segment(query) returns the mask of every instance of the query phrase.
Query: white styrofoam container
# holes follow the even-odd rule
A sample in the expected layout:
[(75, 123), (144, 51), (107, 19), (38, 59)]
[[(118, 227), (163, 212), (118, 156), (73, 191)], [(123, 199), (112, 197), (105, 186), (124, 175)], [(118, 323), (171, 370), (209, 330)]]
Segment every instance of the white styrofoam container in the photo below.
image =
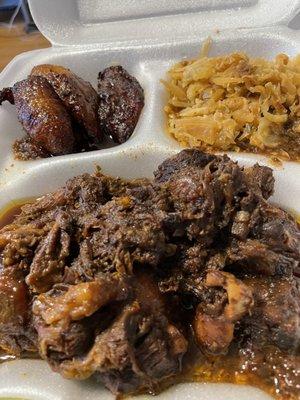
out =
[[(68, 67), (95, 86), (98, 72), (111, 64), (121, 64), (139, 80), (145, 91), (145, 106), (133, 135), (126, 143), (109, 149), (24, 162), (14, 160), (11, 149), (14, 141), (24, 135), (13, 106), (5, 103), (0, 109), (0, 209), (12, 200), (44, 194), (63, 185), (68, 178), (86, 172), (92, 172), (97, 164), (106, 173), (128, 178), (146, 176), (151, 177), (152, 172), (162, 160), (180, 150), (178, 143), (166, 134), (163, 107), (166, 97), (159, 80), (174, 62), (183, 58), (195, 56), (199, 51), (202, 42), (211, 34), (213, 41), (212, 54), (223, 54), (235, 51), (244, 51), (251, 55), (271, 58), (281, 52), (293, 56), (300, 52), (300, 32), (287, 27), (300, 9), (300, 0), (119, 0), (30, 0), (29, 4), (35, 21), (40, 30), (53, 43), (51, 48), (24, 53), (16, 57), (0, 74), (0, 89), (26, 77), (34, 65), (44, 63), (60, 64)], [(113, 399), (112, 395), (98, 384), (90, 381), (82, 382), (67, 381), (51, 371), (45, 362), (37, 360), (21, 360), (0, 364), (0, 396), (21, 397), (32, 400), (78, 400)], [(201, 384), (191, 383), (176, 386), (156, 397), (162, 400), (197, 400), (258, 400), (271, 399), (268, 395), (255, 388), (225, 384)], [(273, 201), (283, 207), (300, 213), (300, 163), (286, 162), (274, 171), (276, 182)], [(268, 165), (268, 158), (257, 155), (229, 153), (231, 157), (245, 166), (257, 162)], [(149, 399), (150, 395), (138, 398)]]

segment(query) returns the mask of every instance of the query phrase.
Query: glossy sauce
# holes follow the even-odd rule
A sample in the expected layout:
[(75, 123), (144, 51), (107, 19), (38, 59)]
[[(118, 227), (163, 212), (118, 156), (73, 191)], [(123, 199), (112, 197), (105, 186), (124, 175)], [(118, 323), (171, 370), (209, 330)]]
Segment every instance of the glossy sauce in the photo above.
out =
[(14, 218), (20, 214), (22, 206), (26, 204), (32, 203), (35, 199), (33, 198), (22, 198), (24, 199), (15, 200), (10, 202), (1, 210), (0, 211), (0, 229), (9, 224), (14, 220)]
[(300, 393), (298, 389), (287, 391), (282, 390), (277, 383), (277, 379), (275, 375), (273, 377), (269, 376), (263, 377), (256, 374), (255, 371), (251, 372), (246, 370), (247, 363), (241, 364), (238, 357), (230, 356), (226, 355), (212, 360), (205, 360), (202, 365), (194, 368), (187, 374), (184, 380), (191, 382), (196, 382), (225, 383), (229, 383), (243, 385), (247, 385), (259, 388), (270, 395), (279, 400), (299, 400)]
[[(274, 348), (274, 353), (276, 362), (272, 366), (274, 369), (274, 373), (260, 374), (256, 373), (256, 368), (250, 369), (246, 358), (243, 363), (235, 350), (225, 355), (221, 356), (215, 356), (205, 357), (199, 350), (195, 349), (190, 350), (193, 354), (187, 355), (188, 361), (185, 359), (185, 367), (183, 373), (174, 378), (170, 378), (163, 382), (152, 394), (158, 394), (175, 384), (184, 383), (192, 383), (196, 382), (203, 383), (227, 383), (241, 385), (246, 385), (258, 388), (265, 392), (277, 400), (300, 400), (300, 356), (288, 356), (297, 359), (296, 365), (295, 376), (292, 382), (290, 380), (288, 389), (281, 387), (278, 382), (278, 377), (283, 380), (289, 381), (289, 375), (280, 375), (277, 370), (279, 365), (280, 356), (276, 361), (276, 353), (283, 355), (280, 351)], [(263, 350), (260, 354), (264, 356)]]

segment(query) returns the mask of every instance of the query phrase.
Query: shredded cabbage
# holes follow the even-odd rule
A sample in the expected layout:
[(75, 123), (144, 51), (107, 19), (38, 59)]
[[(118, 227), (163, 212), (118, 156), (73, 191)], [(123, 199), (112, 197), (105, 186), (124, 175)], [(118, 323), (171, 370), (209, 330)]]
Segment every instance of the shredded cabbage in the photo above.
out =
[(300, 160), (300, 107), (299, 103), (300, 87), (300, 55), (292, 59), (284, 54), (277, 55), (274, 61), (270, 61), (260, 58), (251, 58), (243, 53), (236, 53), (215, 57), (209, 57), (210, 38), (204, 44), (198, 58), (191, 60), (185, 60), (175, 64), (168, 72), (168, 80), (161, 80), (169, 94), (168, 102), (165, 108), (168, 120), (168, 130), (183, 146), (199, 147), (205, 150), (246, 151), (268, 153), (275, 156), (296, 160)]

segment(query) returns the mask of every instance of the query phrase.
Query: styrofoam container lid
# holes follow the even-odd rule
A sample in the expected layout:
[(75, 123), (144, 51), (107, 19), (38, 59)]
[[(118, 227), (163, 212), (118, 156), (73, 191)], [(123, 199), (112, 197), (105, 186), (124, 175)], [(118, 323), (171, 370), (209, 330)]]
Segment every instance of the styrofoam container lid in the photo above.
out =
[(54, 44), (61, 45), (102, 44), (109, 42), (136, 41), (141, 42), (145, 40), (159, 42), (172, 38), (179, 37), (195, 36), (204, 30), (229, 29), (287, 24), (300, 8), (300, 0), (160, 0), (29, 0), (30, 9), (35, 22), (40, 31)]

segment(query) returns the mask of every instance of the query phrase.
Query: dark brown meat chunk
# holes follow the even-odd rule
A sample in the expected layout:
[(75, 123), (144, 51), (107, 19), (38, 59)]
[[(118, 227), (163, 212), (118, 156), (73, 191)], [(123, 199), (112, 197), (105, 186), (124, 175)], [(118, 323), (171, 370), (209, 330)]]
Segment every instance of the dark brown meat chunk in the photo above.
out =
[(99, 329), (107, 323), (112, 317), (107, 318), (106, 314), (113, 314), (112, 309), (102, 314), (97, 311), (111, 303), (126, 300), (128, 293), (125, 283), (118, 279), (107, 277), (102, 277), (94, 281), (88, 282), (82, 282), (76, 285), (61, 284), (53, 287), (49, 292), (39, 295), (33, 304), (34, 324), (38, 334), (38, 340), (39, 350), (42, 357), (47, 359), (54, 368), (60, 368), (60, 362), (86, 353), (91, 345), (95, 335), (95, 329)]
[[(133, 187), (139, 184), (138, 182), (127, 182), (117, 178), (113, 178), (103, 175), (97, 171), (94, 175), (84, 174), (78, 176), (67, 181), (65, 186), (52, 193), (44, 195), (32, 203), (27, 204), (22, 207), (21, 214), (16, 217), (13, 224), (3, 229), (6, 236), (9, 231), (14, 231), (17, 227), (21, 228), (28, 224), (32, 227), (32, 225), (38, 228), (45, 228), (50, 222), (51, 228), (58, 212), (66, 212), (77, 220), (73, 223), (81, 227), (94, 214), (100, 209), (103, 204), (112, 199), (112, 197), (125, 194), (128, 187)], [(143, 179), (143, 184), (147, 181)], [(27, 231), (30, 232), (30, 226)]]
[(1, 265), (0, 268), (0, 349), (10, 354), (18, 356), (25, 350), (31, 352), (35, 352), (36, 350), (35, 342), (36, 336), (30, 323), (30, 310), (29, 306), (30, 302), (30, 297), (28, 289), (24, 281), (24, 277), (21, 271), (13, 267), (5, 268)]
[(247, 340), (251, 337), (251, 342), (263, 347), (270, 344), (278, 346), (281, 349), (296, 353), (300, 348), (300, 280), (293, 278), (274, 278), (250, 277), (242, 281), (253, 291), (254, 305), (250, 313), (241, 323), (244, 331), (239, 335)]
[[(60, 371), (64, 376), (70, 378), (83, 379), (95, 374), (114, 393), (130, 392), (142, 387), (151, 388), (162, 379), (178, 373), (180, 369), (180, 360), (186, 350), (187, 345), (185, 339), (175, 326), (169, 323), (163, 312), (164, 308), (157, 287), (148, 277), (144, 276), (141, 281), (133, 279), (123, 281), (117, 279), (101, 278), (97, 280), (68, 287), (64, 290), (54, 289), (49, 293), (39, 296), (34, 305), (35, 323), (39, 336), (39, 348), (43, 357), (48, 359), (53, 368)], [(109, 316), (104, 307), (119, 301), (118, 307), (112, 308)]]
[(271, 168), (256, 164), (252, 167), (244, 168), (244, 172), (249, 185), (255, 190), (261, 193), (264, 198), (267, 199), (273, 194), (274, 190), (274, 182), (275, 182), (272, 170)]
[(120, 66), (111, 66), (99, 73), (98, 80), (98, 91), (100, 100), (99, 107), (99, 114), (101, 129), (117, 143), (123, 143), (129, 139), (133, 132), (137, 123), (144, 104), (144, 95), (143, 90), (138, 81)]
[(135, 302), (125, 308), (113, 322), (111, 326), (96, 337), (95, 343), (84, 359), (82, 358), (64, 362), (62, 366), (64, 376), (80, 379), (85, 378), (94, 374), (115, 394), (133, 392), (139, 389), (153, 390), (161, 380), (176, 374), (180, 371), (180, 361), (186, 350), (186, 342), (181, 333), (162, 316), (148, 315), (144, 313), (139, 304)]
[[(173, 246), (165, 244), (165, 238), (161, 229), (161, 223), (158, 215), (148, 213), (151, 200), (146, 198), (150, 196), (146, 184), (147, 180), (142, 181), (145, 187), (142, 191), (134, 189), (139, 185), (138, 181), (129, 183), (117, 179), (106, 177), (98, 173), (94, 176), (84, 174), (68, 181), (65, 187), (52, 194), (47, 195), (32, 204), (24, 206), (20, 215), (15, 219), (14, 223), (2, 229), (0, 233), (0, 248), (3, 248), (3, 258), (5, 265), (13, 265), (23, 260), (23, 267), (28, 273), (26, 280), (32, 291), (40, 293), (51, 288), (53, 284), (61, 282), (67, 277), (74, 280), (78, 275), (85, 279), (94, 277), (94, 274), (107, 269), (111, 271), (121, 268), (120, 262), (124, 260), (124, 266), (131, 269), (134, 262), (139, 262), (143, 260), (156, 265), (165, 253), (170, 252)], [(133, 235), (134, 224), (138, 224), (138, 220), (141, 224)], [(136, 196), (125, 196), (127, 190)], [(115, 200), (111, 200), (114, 195), (121, 195)], [(157, 196), (157, 201), (164, 201)], [(156, 195), (152, 188), (152, 196)]]
[(261, 274), (275, 276), (288, 276), (299, 270), (299, 260), (284, 254), (274, 251), (266, 245), (265, 245), (258, 240), (249, 239), (245, 241), (233, 241), (230, 247), (226, 248), (226, 256), (228, 257), (226, 261), (228, 265), (232, 264), (232, 268), (236, 271), (238, 270), (247, 273)]
[(251, 232), (255, 238), (259, 239), (261, 242), (266, 244), (275, 251), (288, 255), (296, 260), (300, 261), (300, 235), (299, 228), (295, 220), (286, 212), (266, 202), (261, 202), (256, 211), (259, 215), (259, 222), (252, 228)]
[(62, 212), (56, 216), (56, 220), (49, 232), (40, 242), (35, 251), (35, 253), (30, 266), (30, 272), (26, 278), (26, 282), (32, 291), (40, 293), (48, 290), (56, 283), (62, 281), (66, 260), (70, 253), (71, 238), (70, 235), (72, 231), (72, 221), (69, 215)]
[(34, 67), (31, 72), (31, 76), (40, 76), (45, 78), (53, 88), (56, 93), (59, 97), (78, 125), (82, 127), (82, 131), (81, 132), (87, 136), (89, 144), (98, 148), (102, 140), (102, 132), (101, 134), (98, 118), (98, 97), (97, 93), (89, 82), (85, 81), (67, 68), (58, 65), (42, 64)]
[(255, 376), (263, 379), (266, 384), (270, 386), (280, 399), (298, 399), (300, 388), (300, 293), (299, 279), (281, 278), (250, 277), (243, 280), (253, 290), (254, 304), (250, 315), (248, 315), (241, 321), (236, 330), (235, 335), (238, 339), (238, 357), (239, 363), (238, 370), (245, 374), (252, 374), (255, 370)]
[(154, 172), (155, 180), (156, 182), (161, 183), (167, 182), (171, 180), (173, 176), (180, 174), (189, 167), (194, 168), (201, 170), (216, 158), (215, 156), (210, 154), (204, 153), (200, 151), (192, 149), (185, 149), (180, 152), (174, 156), (167, 159), (159, 165), (158, 169)]
[[(97, 343), (97, 348), (92, 350), (98, 352), (102, 355), (104, 361), (104, 372), (100, 371), (103, 367), (99, 366), (99, 379), (114, 393), (134, 392), (138, 389), (146, 389), (149, 391), (154, 391), (160, 381), (178, 373), (180, 370), (181, 359), (185, 352), (187, 345), (185, 339), (175, 326), (168, 323), (166, 319), (161, 316), (149, 315), (143, 314), (137, 305), (134, 304), (123, 311), (121, 315), (111, 327), (112, 331), (104, 332)], [(113, 353), (111, 350), (118, 344), (118, 352)], [(114, 358), (110, 359), (110, 354), (114, 354)]]
[(252, 213), (246, 212), (241, 212), (243, 221), (238, 221), (236, 217), (233, 223), (231, 231), (233, 235), (233, 239), (228, 247), (226, 251), (228, 258), (227, 262), (232, 263), (236, 262), (249, 272), (254, 269), (257, 272), (269, 275), (281, 275), (300, 274), (300, 233), (296, 222), (284, 211), (261, 200)]
[(11, 101), (13, 96), (19, 120), (27, 134), (39, 145), (46, 151), (54, 155), (58, 155), (71, 153), (74, 149), (75, 141), (72, 128), (71, 119), (65, 107), (47, 80), (42, 77), (35, 76), (16, 83), (11, 90), (5, 89), (5, 97), (2, 93), (2, 101), (6, 100)]
[(189, 240), (195, 240), (203, 246), (210, 245), (219, 229), (227, 226), (236, 209), (238, 196), (245, 190), (245, 184), (242, 172), (238, 165), (230, 160), (227, 156), (217, 157), (205, 154), (196, 150), (185, 150), (165, 161), (154, 174), (156, 182), (164, 186), (169, 193), (170, 200), (172, 203), (174, 211), (173, 218), (168, 224), (174, 236), (187, 236)]

